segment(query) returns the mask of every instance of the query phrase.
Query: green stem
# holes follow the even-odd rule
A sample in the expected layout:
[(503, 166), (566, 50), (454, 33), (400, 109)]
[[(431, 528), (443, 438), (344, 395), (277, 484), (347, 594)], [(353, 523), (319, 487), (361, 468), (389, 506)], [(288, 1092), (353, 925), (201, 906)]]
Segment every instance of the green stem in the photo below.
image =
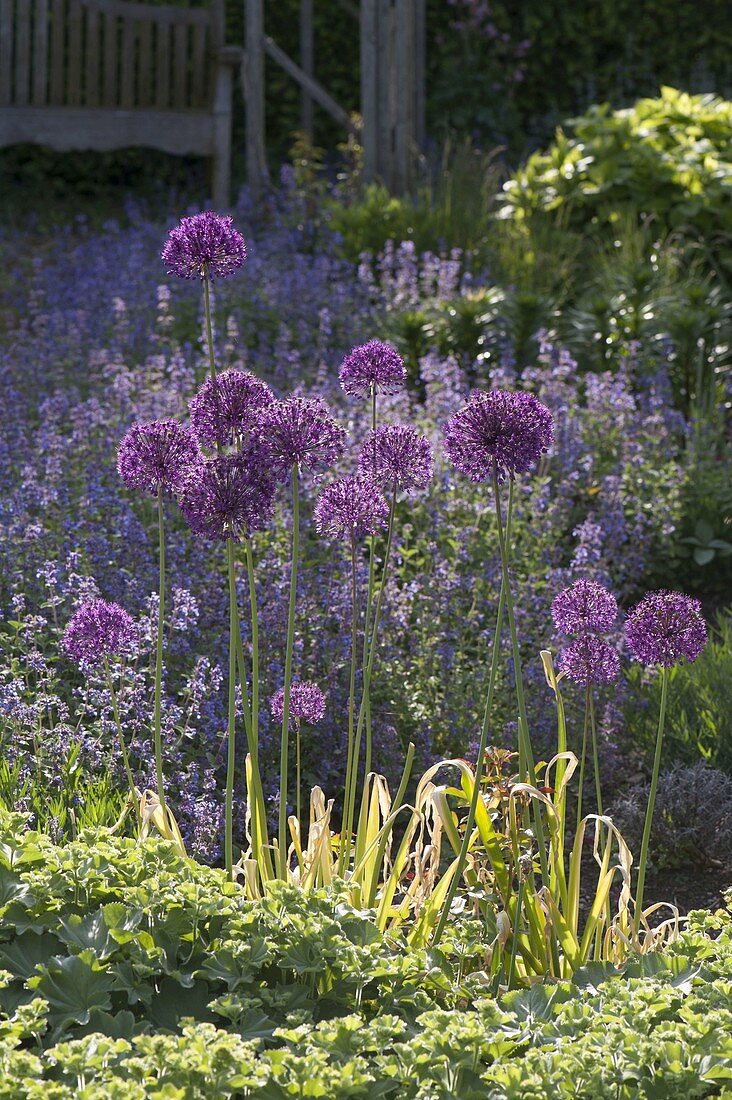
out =
[(358, 614), (357, 597), (356, 552), (355, 535), (351, 535), (351, 597), (352, 607), (351, 650), (348, 709), (348, 739), (343, 811), (341, 831), (341, 841), (338, 866), (340, 875), (344, 874), (350, 861), (351, 840), (349, 818), (350, 793), (352, 784), (352, 772), (357, 769), (357, 758), (354, 760), (354, 745), (355, 683), (357, 659)]
[(591, 692), (589, 681), (586, 686), (582, 744), (580, 764), (579, 782), (579, 786), (577, 806), (577, 831), (579, 831), (582, 815), (587, 749), (589, 722), (589, 715)]
[(666, 667), (662, 671), (660, 712), (651, 784), (640, 853), (634, 924), (636, 935), (639, 929), (643, 903), (646, 868), (657, 786), (660, 768), (662, 747), (668, 692), (669, 671)]
[[(364, 639), (362, 669), (362, 676), (366, 669), (375, 574), (375, 547), (376, 539), (375, 535), (371, 535), (369, 541), (369, 573), (366, 612), (364, 627)], [(370, 697), (370, 691), (364, 691), (366, 739), (364, 776), (368, 776), (372, 766), (372, 731)], [(371, 409), (371, 426), (374, 433), (374, 469), (376, 461), (376, 439), (375, 434), (377, 426), (377, 399), (376, 386), (372, 382)]]
[(594, 709), (594, 702), (589, 683), (588, 684), (590, 723), (592, 740), (594, 779), (596, 795), (597, 809), (597, 813), (602, 816), (603, 814), (603, 806), (600, 781), (599, 758)]
[(163, 644), (165, 609), (165, 567), (166, 563), (163, 503), (162, 487), (159, 487), (157, 496), (158, 512), (159, 566), (159, 592), (156, 663), (154, 711), (154, 743), (156, 774), (159, 802), (167, 828), (167, 809), (164, 792), (161, 727), (162, 691)]
[(259, 718), (259, 646), (258, 623), (258, 611), (255, 581), (254, 562), (251, 538), (246, 538), (245, 543), (245, 549), (247, 565), (251, 620), (252, 655), (251, 723), (252, 727), (252, 739), (258, 748)]
[(300, 718), (295, 719), (296, 745), (296, 816), (298, 823), (301, 823), (301, 749), (300, 726)]
[(113, 712), (123, 763), (131, 794), (132, 802), (136, 815), (139, 820), (140, 813), (137, 793), (122, 729), (117, 695), (114, 688), (107, 657), (104, 656), (104, 665), (112, 703)]
[(212, 380), (216, 381), (217, 375), (215, 360), (213, 338), (211, 309), (210, 294), (210, 279), (207, 271), (205, 271), (203, 280), (204, 286), (204, 303), (206, 330), (210, 371)]
[(225, 806), (225, 865), (228, 878), (233, 880), (233, 796), (236, 761), (235, 729), (236, 649), (236, 635), (238, 624), (238, 618), (233, 537), (227, 538), (227, 552), (230, 612), (228, 718), (227, 765)]
[[(494, 460), (493, 475), (494, 500), (497, 523), (503, 582), (505, 589), (506, 607), (510, 631), (516, 692), (519, 712), (519, 766), (522, 774), (528, 772), (530, 784), (536, 787), (536, 774), (530, 739), (522, 676), (522, 667), (508, 567), (508, 556), (507, 545), (504, 533), (497, 465)], [(533, 813), (543, 884), (549, 886), (548, 868), (541, 812), (538, 805), (534, 804)], [(513, 489), (513, 478), (509, 488), (509, 502)]]
[(281, 737), (279, 813), (279, 828), (278, 832), (280, 876), (283, 880), (287, 880), (287, 810), (290, 701), (294, 639), (297, 586), (297, 571), (299, 547), (299, 497), (298, 468), (296, 464), (292, 468), (291, 483), (293, 502), (292, 556), (284, 678), (283, 719)]

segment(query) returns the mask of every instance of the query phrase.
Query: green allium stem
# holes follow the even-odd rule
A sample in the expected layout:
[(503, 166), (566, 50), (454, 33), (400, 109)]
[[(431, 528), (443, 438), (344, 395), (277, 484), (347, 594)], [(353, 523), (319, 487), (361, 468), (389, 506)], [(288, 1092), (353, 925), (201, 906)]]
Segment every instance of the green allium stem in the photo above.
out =
[(599, 757), (594, 708), (594, 702), (589, 683), (588, 685), (590, 724), (592, 741), (593, 757), (593, 764), (597, 809), (599, 815), (603, 815), (603, 807), (600, 778)]
[(157, 495), (159, 558), (159, 591), (156, 662), (154, 710), (154, 745), (157, 787), (159, 800), (166, 826), (168, 825), (167, 810), (164, 791), (161, 726), (163, 652), (165, 609), (165, 571), (166, 565), (163, 497), (162, 487), (159, 486)]
[(579, 830), (582, 818), (584, 783), (585, 785), (585, 776), (589, 723), (591, 689), (589, 681), (586, 686), (581, 756), (580, 761), (579, 784), (577, 807), (577, 830)]
[(660, 768), (668, 693), (669, 675), (669, 669), (664, 667), (661, 673), (661, 695), (659, 719), (651, 784), (645, 820), (640, 853), (635, 909), (635, 918), (634, 923), (636, 936), (639, 930), (643, 904), (646, 869), (655, 801)]
[(287, 813), (289, 734), (290, 702), (297, 589), (297, 576), (299, 545), (299, 493), (298, 468), (295, 463), (292, 468), (291, 483), (293, 503), (292, 556), (284, 678), (283, 719), (281, 737), (280, 769), (279, 818), (278, 840), (279, 844), (279, 868), (280, 876), (283, 880), (287, 880)]
[(251, 619), (252, 657), (251, 719), (252, 740), (258, 749), (259, 721), (259, 644), (258, 621), (258, 609), (255, 582), (254, 559), (251, 538), (246, 538), (245, 543), (245, 550), (247, 566)]
[(228, 878), (233, 880), (233, 796), (236, 761), (235, 727), (236, 687), (236, 636), (238, 628), (238, 618), (233, 537), (228, 537), (227, 542), (227, 553), (230, 613), (229, 650), (229, 680), (227, 742), (227, 765), (225, 807), (225, 865)]
[(108, 659), (105, 655), (104, 664), (107, 681), (112, 703), (113, 714), (125, 771), (132, 798), (132, 803), (139, 820), (140, 812), (138, 802), (138, 798), (121, 724), (118, 698), (114, 688)]
[(343, 810), (341, 830), (341, 840), (338, 865), (339, 874), (343, 875), (350, 861), (351, 838), (349, 820), (350, 793), (352, 784), (352, 772), (357, 771), (357, 759), (354, 759), (354, 745), (355, 685), (357, 657), (358, 615), (355, 535), (351, 535), (351, 598), (352, 604), (351, 649), (348, 713), (348, 741)]
[(210, 372), (212, 379), (215, 381), (217, 377), (214, 349), (212, 323), (210, 292), (210, 279), (207, 271), (205, 271), (203, 280), (204, 288), (204, 299), (205, 319), (207, 340)]
[[(364, 637), (362, 671), (364, 678), (367, 661), (375, 576), (375, 551), (376, 535), (371, 535), (369, 541), (369, 576), (364, 631)], [(372, 762), (372, 733), (370, 692), (364, 688), (366, 738), (364, 775), (367, 776), (371, 770)], [(372, 431), (376, 433), (377, 421), (377, 399), (376, 386), (372, 382), (371, 409), (371, 423)], [(374, 433), (374, 465), (376, 457), (376, 438)]]

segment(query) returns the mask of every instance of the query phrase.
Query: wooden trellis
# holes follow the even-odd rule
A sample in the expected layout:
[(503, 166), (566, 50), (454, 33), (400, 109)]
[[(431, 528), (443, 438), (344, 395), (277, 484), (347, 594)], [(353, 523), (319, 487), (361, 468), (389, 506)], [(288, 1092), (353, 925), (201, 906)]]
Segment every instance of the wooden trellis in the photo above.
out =
[(347, 130), (357, 133), (364, 151), (364, 173), (367, 180), (382, 180), (392, 191), (401, 192), (408, 188), (414, 156), (424, 142), (424, 113), (425, 0), (361, 0), (360, 6), (349, 0), (337, 0), (338, 18), (349, 19), (360, 33), (360, 120), (354, 120), (314, 77), (315, 53), (312, 0), (300, 0), (300, 64), (296, 64), (265, 32), (265, 0), (246, 0), (245, 56), (242, 70), (246, 105), (246, 158), (248, 181), (256, 189), (266, 177), (265, 133), (265, 56), (271, 58), (299, 84), (301, 91), (301, 124), (304, 131), (312, 134), (314, 102)]

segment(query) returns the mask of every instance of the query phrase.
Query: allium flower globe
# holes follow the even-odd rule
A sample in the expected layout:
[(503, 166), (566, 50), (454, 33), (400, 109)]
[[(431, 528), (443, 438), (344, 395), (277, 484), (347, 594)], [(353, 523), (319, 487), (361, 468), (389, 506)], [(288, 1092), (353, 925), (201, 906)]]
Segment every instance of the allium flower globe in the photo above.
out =
[(670, 668), (684, 659), (694, 663), (706, 644), (707, 630), (699, 601), (681, 593), (662, 590), (648, 593), (628, 614), (625, 625), (625, 637), (628, 648), (633, 656), (644, 665)]
[(231, 369), (223, 372), (205, 382), (189, 403), (191, 428), (199, 443), (210, 447), (231, 445), (234, 438), (257, 427), (263, 408), (274, 403), (275, 399), (267, 384), (249, 372)]
[(190, 468), (202, 460), (194, 434), (172, 418), (133, 425), (124, 436), (118, 450), (117, 466), (120, 476), (127, 487), (154, 495), (161, 489), (167, 493), (175, 493), (180, 487)]
[[(308, 681), (300, 681), (291, 683), (290, 696), (290, 716), (311, 725), (315, 724), (323, 718), (326, 708), (324, 695), (316, 683)], [(270, 701), (270, 707), (273, 718), (278, 722), (282, 723), (284, 716), (284, 688), (280, 688), (272, 697)]]
[(379, 488), (370, 480), (349, 476), (340, 479), (323, 490), (316, 501), (314, 519), (317, 532), (328, 539), (348, 538), (366, 534), (372, 535), (386, 526), (389, 513), (389, 507)]
[(368, 397), (373, 392), (384, 394), (395, 394), (402, 390), (406, 381), (406, 369), (402, 358), (392, 345), (376, 340), (372, 340), (365, 344), (354, 348), (343, 361), (339, 373), (339, 380), (345, 393), (357, 397)]
[(359, 472), (386, 488), (397, 488), (408, 492), (425, 488), (433, 474), (433, 458), (431, 443), (413, 427), (406, 425), (383, 425), (368, 434), (362, 445), (359, 460)]
[(171, 230), (161, 255), (169, 274), (182, 278), (228, 277), (244, 264), (247, 253), (244, 239), (234, 227), (231, 217), (218, 215), (210, 210), (190, 217), (184, 217), (178, 226)]
[(81, 604), (68, 624), (62, 638), (62, 647), (66, 654), (78, 663), (99, 664), (107, 657), (128, 655), (135, 647), (138, 640), (137, 628), (131, 616), (116, 603), (94, 598)]
[(557, 595), (552, 604), (552, 616), (557, 630), (565, 635), (580, 634), (588, 632), (605, 633), (611, 630), (617, 618), (618, 608), (616, 599), (608, 590), (598, 583), (590, 580), (580, 579)]
[(559, 656), (559, 668), (573, 681), (581, 685), (609, 683), (617, 679), (620, 672), (620, 660), (618, 652), (605, 642), (593, 635), (586, 635), (561, 650)]
[(217, 456), (207, 460), (191, 470), (180, 491), (179, 502), (181, 510), (192, 531), (199, 536), (213, 540), (247, 537), (254, 531), (264, 528), (272, 516), (275, 491), (274, 483), (262, 465), (253, 447), (249, 453)]
[(491, 479), (495, 468), (500, 482), (508, 476), (527, 472), (550, 447), (554, 437), (553, 418), (548, 408), (529, 393), (493, 390), (486, 393), (477, 391), (449, 420), (444, 429), (444, 446), (449, 459), (456, 468), (475, 482)]
[(337, 424), (322, 399), (316, 398), (291, 397), (281, 402), (277, 402), (264, 408), (259, 423), (258, 432), (267, 454), (267, 461), (275, 476), (281, 477), (289, 473), (294, 465), (318, 473), (333, 465), (343, 452), (346, 440), (346, 431)]

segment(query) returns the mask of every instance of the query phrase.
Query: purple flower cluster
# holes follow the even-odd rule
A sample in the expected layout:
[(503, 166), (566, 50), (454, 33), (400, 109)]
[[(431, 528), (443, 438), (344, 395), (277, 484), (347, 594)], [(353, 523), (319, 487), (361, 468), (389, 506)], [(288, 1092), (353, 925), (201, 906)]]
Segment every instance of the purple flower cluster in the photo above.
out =
[(684, 659), (693, 662), (698, 658), (707, 641), (707, 630), (699, 601), (682, 593), (660, 590), (648, 593), (628, 614), (625, 625), (625, 639), (631, 654), (641, 663), (648, 666), (672, 667)]
[(530, 393), (492, 390), (486, 393), (477, 392), (449, 419), (444, 430), (444, 443), (447, 456), (455, 467), (475, 482), (490, 480), (495, 472), (500, 480), (527, 472), (550, 447), (554, 437), (553, 419), (549, 409)]
[(271, 518), (274, 504), (274, 482), (269, 476), (261, 459), (261, 450), (254, 444), (247, 453), (217, 456), (204, 461), (191, 468), (180, 489), (179, 502), (181, 510), (192, 531), (199, 536), (213, 540), (247, 537), (254, 531), (262, 529)]
[(268, 460), (275, 475), (281, 477), (287, 474), (295, 466), (319, 473), (333, 465), (342, 454), (346, 444), (346, 432), (337, 423), (322, 400), (318, 398), (289, 397), (285, 400), (269, 405), (262, 410), (258, 431), (266, 447)]
[(385, 394), (396, 394), (404, 387), (406, 379), (406, 369), (402, 358), (392, 345), (376, 340), (372, 340), (365, 344), (354, 348), (344, 359), (339, 372), (339, 378), (342, 388), (347, 395), (358, 397), (369, 397), (372, 393)]
[[(307, 681), (299, 681), (291, 683), (290, 696), (290, 717), (304, 722), (310, 725), (316, 724), (324, 717), (326, 708), (325, 698), (319, 686), (313, 682)], [(278, 722), (282, 723), (284, 716), (284, 688), (280, 688), (272, 697), (270, 701), (270, 707), (273, 718)]]
[(399, 424), (395, 425), (383, 425), (368, 434), (362, 446), (359, 458), (359, 472), (387, 489), (400, 489), (407, 492), (425, 488), (433, 474), (433, 456), (431, 443), (412, 426)]
[(618, 652), (606, 642), (591, 634), (585, 634), (561, 650), (559, 658), (559, 669), (576, 683), (584, 685), (588, 683), (599, 684), (612, 682), (617, 679), (620, 673), (620, 658)]
[(262, 409), (274, 403), (274, 397), (267, 384), (249, 372), (232, 369), (221, 373), (215, 378), (209, 378), (201, 387), (196, 395), (189, 403), (190, 420), (193, 433), (200, 444), (210, 447), (231, 445), (239, 435), (258, 429)]
[(579, 634), (586, 632), (607, 633), (613, 628), (618, 614), (618, 606), (615, 597), (605, 588), (597, 582), (584, 579), (580, 579), (556, 596), (552, 604), (552, 614), (557, 630), (566, 635)]
[(100, 599), (94, 599), (82, 603), (68, 624), (62, 639), (62, 646), (67, 655), (77, 662), (97, 666), (107, 657), (128, 655), (134, 648), (138, 640), (138, 632), (132, 617), (118, 604)]
[(316, 528), (321, 535), (330, 539), (349, 538), (365, 534), (372, 535), (385, 526), (389, 515), (389, 507), (379, 488), (371, 480), (347, 475), (323, 489), (316, 502), (314, 516)]
[(190, 217), (184, 217), (178, 226), (171, 230), (161, 255), (169, 274), (182, 278), (228, 277), (244, 264), (247, 253), (244, 239), (234, 227), (232, 217), (221, 216), (211, 211), (206, 211)]
[(154, 495), (160, 490), (170, 493), (177, 492), (190, 469), (201, 459), (195, 437), (191, 431), (174, 420), (168, 419), (133, 425), (126, 433), (118, 449), (117, 466), (120, 476), (127, 487)]

